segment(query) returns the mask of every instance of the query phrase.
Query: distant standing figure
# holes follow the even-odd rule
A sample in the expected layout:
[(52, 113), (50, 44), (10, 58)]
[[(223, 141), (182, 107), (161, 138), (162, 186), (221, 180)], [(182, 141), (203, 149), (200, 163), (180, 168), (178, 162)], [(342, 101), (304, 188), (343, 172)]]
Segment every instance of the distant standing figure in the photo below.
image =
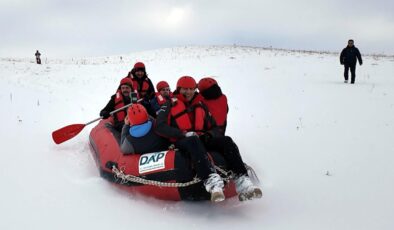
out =
[(361, 55), (358, 49), (354, 45), (354, 40), (350, 39), (347, 46), (342, 51), (340, 55), (340, 61), (341, 65), (344, 65), (344, 73), (345, 83), (348, 83), (348, 72), (350, 67), (351, 75), (351, 84), (354, 84), (356, 76), (356, 68), (357, 58), (358, 60), (360, 65), (362, 65), (362, 60)]
[(35, 54), (36, 58), (36, 60), (37, 64), (41, 64), (41, 60), (40, 57), (41, 55), (39, 51), (37, 50)]

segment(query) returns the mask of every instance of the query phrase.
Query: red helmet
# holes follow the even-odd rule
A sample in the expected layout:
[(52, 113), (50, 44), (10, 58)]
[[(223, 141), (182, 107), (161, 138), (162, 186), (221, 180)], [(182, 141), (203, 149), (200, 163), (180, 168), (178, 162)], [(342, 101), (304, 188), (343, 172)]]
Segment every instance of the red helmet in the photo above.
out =
[(140, 62), (138, 62), (134, 64), (134, 69), (145, 69), (145, 67), (144, 63)]
[(145, 108), (145, 107), (140, 104), (134, 104), (130, 106), (127, 111), (128, 111), (128, 116), (130, 124), (130, 126), (143, 124), (144, 123), (148, 121), (148, 114)]
[(162, 89), (165, 88), (170, 87), (168, 83), (165, 81), (161, 81), (157, 83), (156, 88), (158, 92)]
[(214, 85), (217, 85), (217, 81), (214, 79), (210, 77), (204, 77), (206, 78), (202, 78), (198, 83), (198, 88), (200, 92), (204, 91), (204, 90), (208, 89)]
[(131, 79), (132, 78), (127, 77), (123, 78), (120, 82), (119, 87), (122, 85), (129, 85), (132, 89), (133, 87), (133, 83)]
[(177, 88), (194, 88), (192, 89), (196, 88), (197, 85), (195, 79), (193, 77), (187, 76), (182, 76), (182, 77), (178, 79), (177, 84)]

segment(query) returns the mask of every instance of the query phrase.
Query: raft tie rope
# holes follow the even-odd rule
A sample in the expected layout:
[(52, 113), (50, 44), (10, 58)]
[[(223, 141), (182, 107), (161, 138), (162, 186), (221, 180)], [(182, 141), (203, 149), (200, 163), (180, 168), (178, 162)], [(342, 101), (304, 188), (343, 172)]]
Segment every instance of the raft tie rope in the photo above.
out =
[(112, 167), (112, 171), (115, 175), (115, 178), (117, 178), (121, 179), (121, 184), (125, 184), (129, 182), (132, 182), (147, 185), (151, 185), (161, 187), (186, 187), (201, 182), (201, 179), (195, 177), (192, 181), (180, 183), (176, 182), (165, 182), (150, 180), (146, 179), (136, 176), (128, 174), (124, 174), (124, 168), (120, 169), (120, 170), (114, 166)]
[[(147, 185), (151, 185), (161, 187), (187, 187), (198, 183), (201, 182), (201, 179), (197, 177), (194, 177), (194, 179), (188, 182), (164, 182), (152, 180), (150, 180), (140, 177), (129, 174), (124, 174), (124, 172), (125, 168), (118, 169), (117, 167), (113, 165), (112, 168), (112, 172), (113, 172), (116, 179), (121, 179), (120, 183), (122, 184), (126, 184), (129, 182), (137, 183)], [(223, 178), (222, 176), (222, 179), (228, 182), (232, 179), (234, 178), (234, 174), (230, 171), (226, 171), (215, 165), (215, 169), (221, 173), (226, 176)]]
[(233, 171), (229, 170), (227, 171), (215, 165), (214, 166), (216, 170), (217, 171), (223, 175), (225, 176), (223, 177), (222, 175), (222, 179), (226, 181), (227, 183), (231, 182), (229, 181), (235, 178), (235, 173), (234, 175)]

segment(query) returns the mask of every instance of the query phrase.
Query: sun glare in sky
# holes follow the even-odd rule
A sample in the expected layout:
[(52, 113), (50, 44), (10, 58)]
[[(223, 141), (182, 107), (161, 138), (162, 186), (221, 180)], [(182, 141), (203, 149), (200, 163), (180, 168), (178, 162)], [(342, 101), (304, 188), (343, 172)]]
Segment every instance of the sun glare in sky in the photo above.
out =
[(167, 27), (174, 28), (178, 27), (182, 24), (183, 24), (185, 20), (187, 17), (187, 10), (183, 8), (177, 7), (175, 7), (171, 9), (168, 15), (165, 20)]

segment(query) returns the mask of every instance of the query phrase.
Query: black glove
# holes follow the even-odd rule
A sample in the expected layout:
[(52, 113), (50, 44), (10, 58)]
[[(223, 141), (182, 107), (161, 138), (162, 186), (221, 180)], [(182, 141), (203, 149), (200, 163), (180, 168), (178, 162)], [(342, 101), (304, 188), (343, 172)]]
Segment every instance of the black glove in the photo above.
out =
[(100, 116), (104, 118), (102, 119), (106, 119), (110, 117), (110, 112), (104, 110), (100, 112)]
[(209, 133), (205, 133), (199, 136), (200, 140), (204, 143), (208, 143), (208, 142), (212, 137)]

